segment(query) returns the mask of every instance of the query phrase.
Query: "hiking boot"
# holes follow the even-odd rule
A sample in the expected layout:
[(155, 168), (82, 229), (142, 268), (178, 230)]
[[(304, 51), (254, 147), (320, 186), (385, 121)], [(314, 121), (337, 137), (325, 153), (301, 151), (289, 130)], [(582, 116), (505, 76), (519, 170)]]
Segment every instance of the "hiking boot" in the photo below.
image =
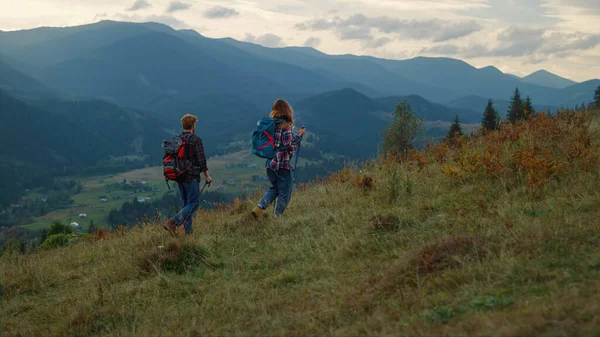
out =
[(263, 218), (263, 209), (257, 206), (251, 212), (255, 220), (259, 220)]
[(175, 221), (173, 219), (169, 219), (164, 225), (163, 223), (163, 228), (169, 232), (172, 236), (176, 236), (177, 234), (176, 230), (177, 228)]

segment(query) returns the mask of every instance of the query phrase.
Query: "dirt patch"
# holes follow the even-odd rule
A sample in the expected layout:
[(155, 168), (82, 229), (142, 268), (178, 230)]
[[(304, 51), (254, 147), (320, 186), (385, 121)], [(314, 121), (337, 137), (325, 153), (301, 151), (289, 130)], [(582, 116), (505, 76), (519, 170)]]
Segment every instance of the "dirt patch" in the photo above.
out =
[(459, 261), (482, 258), (484, 252), (483, 247), (484, 241), (468, 236), (450, 236), (433, 241), (406, 257), (400, 258), (386, 269), (370, 275), (357, 283), (353, 289), (345, 299), (347, 305), (365, 313), (371, 313), (375, 308), (375, 304), (382, 298), (396, 298), (408, 307), (419, 306), (420, 301), (412, 289), (429, 277), (434, 277), (441, 271), (461, 265)]
[(157, 247), (150, 252), (142, 259), (138, 263), (143, 274), (151, 274), (158, 271), (173, 272), (179, 274), (184, 274), (193, 269), (203, 265), (214, 268), (215, 264), (211, 262), (207, 259), (207, 251), (202, 247), (189, 243), (183, 243), (176, 241), (171, 241), (165, 247), (161, 246)]
[(483, 246), (483, 241), (465, 235), (463, 236), (451, 236), (440, 239), (428, 244), (414, 254), (414, 255), (409, 261), (409, 265), (416, 269), (421, 274), (425, 274), (435, 272), (455, 266), (460, 263), (458, 260), (468, 256), (477, 256), (483, 254), (483, 250), (479, 249)]

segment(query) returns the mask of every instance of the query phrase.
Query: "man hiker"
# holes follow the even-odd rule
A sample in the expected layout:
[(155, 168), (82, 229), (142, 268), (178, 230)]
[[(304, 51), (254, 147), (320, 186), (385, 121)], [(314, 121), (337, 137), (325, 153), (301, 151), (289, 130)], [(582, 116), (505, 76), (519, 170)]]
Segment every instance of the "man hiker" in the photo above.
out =
[(180, 194), (182, 205), (182, 210), (162, 226), (173, 235), (175, 235), (177, 226), (184, 225), (184, 232), (189, 235), (192, 231), (192, 221), (199, 204), (201, 173), (205, 176), (206, 183), (209, 184), (213, 181), (209, 175), (204, 151), (202, 141), (195, 133), (195, 125), (198, 119), (195, 115), (186, 114), (181, 120), (184, 131), (179, 136), (184, 143), (185, 158), (189, 163), (189, 169), (183, 178), (177, 182)]

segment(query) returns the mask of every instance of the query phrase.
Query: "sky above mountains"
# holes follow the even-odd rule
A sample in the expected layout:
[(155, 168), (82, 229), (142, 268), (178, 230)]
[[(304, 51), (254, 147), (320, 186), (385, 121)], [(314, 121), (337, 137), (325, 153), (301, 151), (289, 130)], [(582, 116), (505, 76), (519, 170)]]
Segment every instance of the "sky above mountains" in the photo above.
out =
[(0, 30), (28, 29), (43, 26), (70, 26), (106, 20), (142, 22), (151, 21), (163, 23), (178, 29), (193, 29), (208, 37), (230, 37), (271, 47), (296, 46), (311, 46), (329, 54), (354, 54), (396, 59), (402, 59), (420, 56), (443, 56), (463, 59), (478, 67), (493, 65), (505, 72), (523, 76), (541, 68), (579, 82), (600, 77), (600, 0), (318, 0), (111, 0), (0, 0)]

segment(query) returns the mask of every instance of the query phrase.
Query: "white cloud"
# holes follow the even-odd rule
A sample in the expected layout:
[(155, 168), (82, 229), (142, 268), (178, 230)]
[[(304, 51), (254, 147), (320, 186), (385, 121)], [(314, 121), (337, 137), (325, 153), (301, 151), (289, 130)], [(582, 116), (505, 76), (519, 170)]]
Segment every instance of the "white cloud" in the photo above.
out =
[(232, 8), (229, 8), (220, 6), (216, 6), (205, 11), (204, 14), (205, 17), (213, 19), (222, 18), (227, 18), (240, 15), (238, 11)]
[(421, 53), (430, 54), (452, 55), (471, 58), (478, 57), (527, 57), (526, 62), (530, 62), (534, 60), (539, 63), (546, 59), (550, 56), (560, 58), (565, 58), (600, 45), (600, 33), (596, 34), (591, 34), (579, 32), (569, 33), (564, 33), (556, 31), (551, 31), (545, 28), (534, 28), (519, 26), (512, 26), (496, 34), (496, 41), (492, 41), (491, 45), (477, 43), (460, 47), (456, 45), (436, 45), (421, 49)]
[(166, 10), (167, 13), (172, 13), (177, 11), (188, 10), (192, 5), (188, 3), (176, 0), (170, 2)]
[(272, 48), (283, 47), (285, 46), (285, 44), (280, 36), (274, 34), (268, 33), (263, 35), (257, 36), (247, 33), (244, 41), (253, 43)]
[(144, 0), (136, 0), (132, 5), (131, 7), (127, 8), (127, 11), (135, 11), (148, 8), (152, 6), (151, 5), (148, 1)]
[(176, 29), (186, 29), (191, 27), (184, 22), (173, 16), (169, 15), (138, 15), (136, 14), (132, 15), (122, 14), (118, 14), (111, 17), (115, 20), (125, 21), (132, 22), (155, 22), (164, 24)]
[(430, 40), (434, 42), (438, 42), (456, 39), (462, 37), (467, 36), (483, 29), (483, 26), (474, 20), (464, 21), (449, 21), (437, 19), (421, 20), (405, 20), (394, 18), (388, 16), (368, 17), (362, 14), (356, 14), (344, 19), (337, 17), (330, 20), (324, 19), (318, 19), (302, 22), (295, 25), (296, 29), (303, 30), (319, 31), (331, 29), (337, 33), (342, 40), (363, 39), (372, 38), (371, 29), (376, 30), (382, 33), (395, 35), (401, 38), (405, 38), (419, 40)]
[(303, 46), (316, 48), (317, 47), (321, 44), (321, 39), (317, 37), (310, 37), (304, 42)]

